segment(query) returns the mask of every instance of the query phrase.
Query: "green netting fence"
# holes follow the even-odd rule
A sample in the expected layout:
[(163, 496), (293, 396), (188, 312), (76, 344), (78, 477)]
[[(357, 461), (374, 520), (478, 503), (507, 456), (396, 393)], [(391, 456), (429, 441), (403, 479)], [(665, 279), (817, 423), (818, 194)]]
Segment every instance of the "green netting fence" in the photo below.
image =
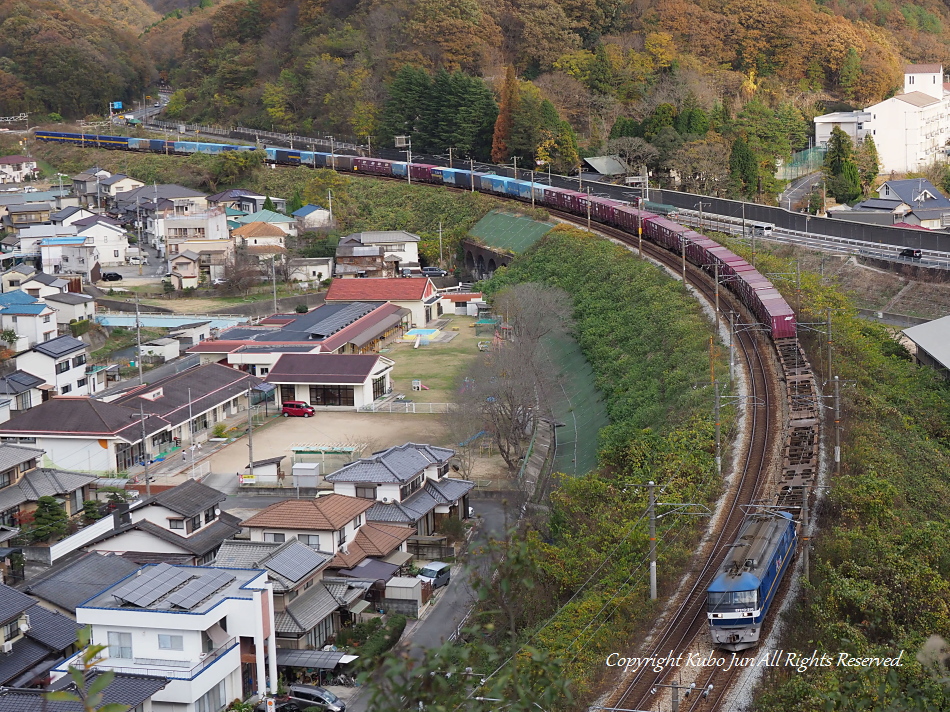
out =
[(549, 223), (539, 222), (526, 217), (514, 215), (499, 211), (491, 211), (470, 229), (470, 234), (478, 238), (487, 246), (510, 251), (516, 253), (524, 252), (536, 242), (554, 226)]
[(595, 385), (595, 375), (574, 338), (556, 339), (545, 340), (546, 355), (554, 375), (553, 409), (556, 420), (563, 425), (556, 429), (557, 446), (555, 450), (553, 471), (573, 476), (582, 475), (597, 467), (598, 432), (609, 423), (604, 402)]
[(794, 153), (791, 159), (779, 166), (776, 172), (776, 178), (783, 180), (792, 180), (819, 171), (822, 167), (827, 149), (823, 146), (817, 146), (809, 149)]

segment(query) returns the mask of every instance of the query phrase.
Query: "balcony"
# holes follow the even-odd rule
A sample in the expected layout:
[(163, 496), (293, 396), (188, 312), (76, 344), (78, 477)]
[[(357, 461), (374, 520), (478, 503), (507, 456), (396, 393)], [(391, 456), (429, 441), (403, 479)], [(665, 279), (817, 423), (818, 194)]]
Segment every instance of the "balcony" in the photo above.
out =
[[(159, 676), (171, 679), (186, 680), (193, 680), (216, 661), (238, 646), (238, 638), (232, 637), (216, 649), (208, 653), (195, 665), (189, 660), (184, 661), (140, 658), (134, 658), (130, 666), (114, 665), (110, 664), (111, 659), (99, 664), (97, 667), (122, 673)], [(65, 672), (70, 661), (63, 661), (53, 672)], [(78, 658), (79, 654), (73, 658)]]

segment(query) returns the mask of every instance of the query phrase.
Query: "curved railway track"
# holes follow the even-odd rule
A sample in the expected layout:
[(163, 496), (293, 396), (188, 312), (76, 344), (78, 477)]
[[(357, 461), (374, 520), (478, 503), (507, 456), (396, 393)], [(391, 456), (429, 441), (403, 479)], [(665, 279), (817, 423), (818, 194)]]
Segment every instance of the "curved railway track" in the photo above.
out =
[[(759, 337), (755, 330), (739, 329), (736, 334), (738, 353), (748, 375), (749, 427), (748, 447), (741, 457), (737, 480), (724, 503), (725, 511), (718, 526), (695, 559), (678, 606), (669, 613), (667, 623), (655, 635), (644, 655), (666, 656), (672, 649), (674, 656), (687, 652), (706, 625), (706, 589), (718, 572), (725, 557), (725, 549), (735, 538), (744, 515), (743, 506), (753, 503), (771, 484), (769, 475), (776, 435), (782, 432), (782, 402), (776, 394), (778, 380), (764, 352), (774, 350), (770, 341)], [(655, 696), (650, 692), (659, 684), (669, 684), (670, 673), (677, 669), (668, 666), (658, 674), (643, 667), (628, 679), (623, 679), (604, 707), (648, 709)], [(699, 694), (681, 702), (680, 709), (693, 709), (714, 710), (718, 708), (740, 668), (725, 670), (717, 667), (707, 674), (700, 673), (696, 682), (698, 690), (713, 685), (713, 691), (705, 701)], [(711, 304), (715, 304), (715, 289), (712, 276), (694, 265), (687, 264), (687, 280)], [(644, 253), (677, 273), (681, 270), (681, 260), (670, 252), (649, 242), (643, 242)], [(626, 232), (599, 224), (596, 230), (635, 249), (639, 243)], [(726, 307), (740, 314), (749, 314), (730, 292), (720, 289), (720, 312)], [(551, 213), (568, 222), (581, 225), (585, 222), (574, 215), (548, 209)]]

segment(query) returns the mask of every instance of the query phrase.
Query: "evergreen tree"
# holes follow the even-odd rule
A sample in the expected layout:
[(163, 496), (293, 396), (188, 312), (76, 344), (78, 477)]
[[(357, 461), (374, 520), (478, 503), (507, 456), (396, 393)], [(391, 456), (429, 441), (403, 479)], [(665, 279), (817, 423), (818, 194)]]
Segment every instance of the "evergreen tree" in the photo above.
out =
[(828, 143), (828, 147), (824, 162), (824, 167), (827, 174), (832, 177), (841, 175), (844, 164), (852, 160), (852, 142), (849, 136), (839, 127), (835, 126), (832, 130)]
[(758, 172), (756, 159), (747, 142), (742, 136), (738, 136), (733, 143), (729, 159), (730, 179), (730, 187), (733, 194), (739, 197), (750, 197), (756, 188)]
[(674, 121), (674, 127), (680, 135), (703, 136), (709, 131), (710, 121), (708, 116), (701, 108), (695, 107), (686, 108), (677, 115)]
[(287, 205), (287, 210), (288, 214), (292, 214), (304, 206), (299, 187), (297, 188), (292, 195)]
[(608, 96), (613, 94), (612, 80), (613, 76), (611, 65), (605, 47), (603, 43), (598, 43), (589, 70), (587, 83), (589, 88), (593, 91)]
[(873, 137), (869, 135), (863, 139), (856, 156), (856, 162), (859, 170), (861, 187), (863, 195), (869, 195), (874, 182), (879, 172), (879, 157)]
[(676, 109), (672, 104), (666, 103), (662, 103), (657, 106), (649, 117), (644, 120), (642, 126), (644, 137), (651, 141), (664, 127), (673, 127), (677, 113)]
[(618, 117), (610, 131), (609, 139), (613, 139), (627, 137), (635, 137), (642, 138), (642, 129), (639, 121), (630, 117)]
[(520, 88), (513, 66), (508, 66), (501, 94), (498, 110), (498, 115), (495, 123), (492, 143), (491, 158), (494, 163), (506, 163), (512, 154), (511, 146), (515, 115), (518, 111), (520, 100)]
[(546, 123), (544, 113), (544, 105), (545, 101), (542, 97), (540, 91), (534, 84), (526, 83), (521, 87), (515, 111), (512, 116), (512, 123), (508, 147), (509, 151), (509, 158), (516, 155), (521, 163), (526, 164), (535, 160), (537, 149), (543, 139), (542, 133), (545, 128), (552, 128), (549, 123), (551, 119), (550, 114)]
[(709, 117), (709, 129), (720, 134), (726, 133), (732, 122), (729, 106), (717, 100), (714, 104)]
[(425, 70), (411, 65), (404, 65), (387, 88), (389, 96), (384, 106), (380, 123), (380, 138), (384, 144), (393, 145), (395, 136), (404, 135), (410, 136), (415, 144), (418, 139), (420, 109), (422, 108), (431, 89), (431, 78)]
[(861, 73), (860, 57), (857, 51), (854, 47), (850, 47), (846, 53), (838, 73), (839, 79), (839, 85), (849, 99), (853, 99), (855, 95), (857, 86)]
[(272, 211), (273, 212), (277, 210), (270, 196), (266, 196), (262, 208), (264, 210)]
[(838, 191), (836, 197), (840, 202), (845, 203), (853, 201), (861, 196), (861, 188), (859, 171), (857, 165), (852, 161), (848, 161), (843, 164), (841, 173), (838, 178), (836, 187)]
[(37, 500), (38, 505), (34, 513), (34, 519), (30, 534), (35, 541), (46, 541), (52, 538), (58, 538), (67, 532), (68, 515), (54, 497), (44, 495)]

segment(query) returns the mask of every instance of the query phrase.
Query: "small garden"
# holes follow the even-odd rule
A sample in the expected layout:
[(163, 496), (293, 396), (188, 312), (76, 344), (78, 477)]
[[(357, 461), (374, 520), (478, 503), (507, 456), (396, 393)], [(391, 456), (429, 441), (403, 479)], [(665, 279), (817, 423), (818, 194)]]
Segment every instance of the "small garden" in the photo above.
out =
[(360, 663), (363, 669), (369, 671), (375, 669), (384, 653), (388, 651), (397, 643), (405, 629), (407, 622), (407, 616), (400, 614), (392, 614), (385, 623), (381, 618), (374, 617), (368, 620), (343, 629), (337, 633), (335, 644), (337, 648), (343, 648), (352, 653), (360, 656)]

